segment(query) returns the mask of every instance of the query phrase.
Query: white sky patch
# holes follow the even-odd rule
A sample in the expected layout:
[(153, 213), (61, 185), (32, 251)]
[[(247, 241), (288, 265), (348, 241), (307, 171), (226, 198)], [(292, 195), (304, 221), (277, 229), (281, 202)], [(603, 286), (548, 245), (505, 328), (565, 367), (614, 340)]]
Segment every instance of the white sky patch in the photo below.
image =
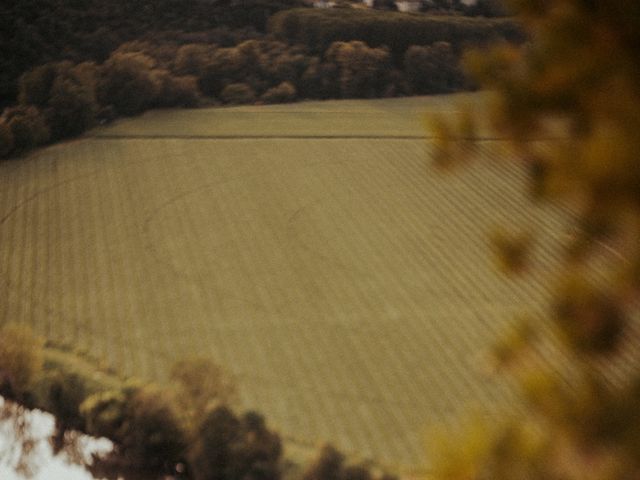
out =
[[(53, 431), (54, 421), (51, 415), (38, 411), (32, 411), (28, 413), (32, 429), (33, 438), (38, 442), (32, 454), (32, 465), (33, 475), (28, 477), (20, 475), (15, 471), (15, 465), (17, 461), (17, 454), (10, 458), (7, 453), (16, 440), (10, 421), (0, 422), (0, 479), (5, 480), (61, 480), (95, 480), (84, 467), (68, 463), (63, 455), (53, 456), (48, 440)], [(111, 443), (105, 439), (94, 439), (87, 437), (83, 441), (85, 445), (84, 452), (88, 459), (92, 453), (107, 452), (111, 447)], [(0, 397), (0, 409), (5, 404)]]

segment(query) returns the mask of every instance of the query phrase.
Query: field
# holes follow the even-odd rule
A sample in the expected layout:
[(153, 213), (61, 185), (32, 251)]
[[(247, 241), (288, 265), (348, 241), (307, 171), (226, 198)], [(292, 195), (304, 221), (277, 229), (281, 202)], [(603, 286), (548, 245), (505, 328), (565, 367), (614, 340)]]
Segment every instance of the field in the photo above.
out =
[[(508, 385), (488, 373), (487, 351), (496, 337), (523, 309), (539, 312), (548, 293), (548, 270), (557, 261), (566, 218), (561, 211), (531, 204), (526, 197), (523, 172), (499, 137), (478, 142), (476, 161), (458, 172), (443, 175), (429, 162), (433, 147), (420, 120), (426, 110), (455, 115), (458, 99), (480, 108), (483, 97), (465, 96), (415, 99), (344, 101), (273, 106), (153, 112), (91, 131), (87, 136), (0, 164), (0, 297), (0, 321), (25, 321), (52, 340), (99, 359), (126, 375), (162, 380), (175, 359), (192, 354), (210, 355), (237, 377), (243, 407), (259, 409), (293, 444), (316, 445), (326, 440), (355, 455), (411, 471), (427, 464), (424, 433), (437, 424), (453, 425), (459, 413), (472, 405), (488, 413), (514, 399)], [(500, 224), (533, 225), (541, 231), (531, 280), (508, 281), (494, 269), (485, 234)]]

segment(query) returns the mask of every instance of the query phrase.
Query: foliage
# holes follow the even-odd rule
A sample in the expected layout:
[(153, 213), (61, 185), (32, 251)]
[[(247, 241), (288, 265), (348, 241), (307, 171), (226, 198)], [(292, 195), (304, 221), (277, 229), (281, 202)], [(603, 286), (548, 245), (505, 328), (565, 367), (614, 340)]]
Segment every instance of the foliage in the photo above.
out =
[(14, 147), (14, 142), (12, 130), (10, 126), (6, 122), (4, 119), (0, 118), (0, 158), (4, 157), (13, 151)]
[(387, 83), (386, 75), (390, 69), (390, 55), (387, 48), (371, 48), (359, 41), (333, 43), (324, 55), (327, 61), (336, 65), (339, 81), (341, 98), (363, 97), (368, 98), (380, 95)]
[(292, 44), (300, 43), (308, 47), (310, 51), (317, 54), (326, 50), (335, 41), (361, 41), (372, 47), (387, 46), (396, 59), (401, 59), (405, 51), (412, 45), (428, 45), (441, 41), (449, 42), (457, 51), (466, 44), (478, 45), (497, 38), (518, 42), (522, 41), (522, 33), (515, 23), (508, 19), (491, 19), (456, 16), (433, 16), (360, 9), (292, 9), (277, 13), (269, 19), (268, 29), (271, 34)]
[[(640, 250), (640, 187), (638, 152), (640, 148), (640, 61), (636, 51), (640, 35), (640, 4), (617, 1), (588, 2), (571, 0), (548, 2), (522, 0), (509, 2), (533, 40), (522, 48), (506, 45), (470, 55), (467, 64), (485, 86), (497, 91), (493, 123), (512, 140), (531, 174), (532, 191), (537, 199), (561, 203), (576, 213), (575, 235), (568, 242), (550, 312), (555, 338), (547, 339), (541, 326), (529, 323), (537, 335), (516, 336), (501, 349), (521, 387), (528, 408), (524, 416), (491, 434), (483, 430), (484, 441), (461, 455), (451, 457), (439, 467), (440, 478), (534, 479), (538, 478), (591, 479), (620, 479), (637, 477), (640, 471), (640, 435), (639, 404), (640, 367), (637, 356), (637, 335)], [(545, 342), (560, 345), (562, 364), (544, 365), (531, 354)], [(552, 142), (534, 141), (562, 131), (562, 137)], [(519, 265), (522, 260), (521, 251), (516, 257)]]
[[(20, 91), (19, 98), (22, 105), (32, 105), (41, 109), (45, 115), (52, 139), (60, 139), (76, 135), (93, 125), (98, 106), (96, 102), (94, 90), (95, 74), (93, 64), (85, 64), (75, 65), (71, 62), (61, 62), (43, 65), (25, 73), (20, 80)], [(29, 116), (31, 125), (38, 128), (33, 129), (34, 139), (41, 139), (46, 137), (46, 131), (37, 118), (37, 114), (33, 113)], [(29, 139), (25, 137), (20, 140), (25, 142)]]
[(10, 399), (15, 399), (19, 401), (27, 401), (34, 382), (41, 371), (43, 363), (43, 340), (35, 335), (31, 329), (25, 326), (16, 324), (6, 324), (0, 330), (0, 394)]
[(224, 87), (220, 94), (220, 99), (226, 103), (233, 104), (249, 104), (255, 102), (256, 98), (256, 94), (252, 87), (244, 83), (238, 82), (240, 83), (232, 83)]
[(88, 60), (103, 62), (119, 44), (144, 37), (159, 38), (161, 32), (177, 32), (176, 36), (186, 37), (194, 32), (206, 32), (203, 36), (216, 37), (215, 42), (234, 36), (229, 34), (229, 29), (264, 30), (267, 17), (278, 11), (300, 5), (298, 0), (257, 0), (237, 2), (222, 2), (192, 1), (185, 8), (185, 2), (178, 0), (142, 0), (133, 2), (126, 0), (88, 0), (80, 2), (76, 0), (22, 0), (18, 2), (5, 2), (0, 20), (0, 50), (4, 53), (0, 59), (0, 106), (15, 100), (17, 89), (16, 81), (23, 72), (48, 62), (56, 62), (66, 59), (77, 62)]
[(411, 46), (404, 55), (404, 67), (407, 79), (411, 86), (414, 93), (420, 94), (443, 93), (460, 90), (464, 83), (464, 78), (458, 66), (458, 61), (450, 44), (442, 41), (429, 46)]
[(43, 144), (47, 142), (51, 135), (49, 128), (44, 117), (37, 107), (21, 105), (5, 109), (2, 116), (7, 125), (11, 128), (14, 140), (15, 148), (21, 150), (35, 147)]
[(176, 72), (183, 75), (193, 75), (198, 76), (202, 74), (206, 65), (212, 61), (212, 54), (217, 49), (217, 45), (195, 44), (182, 45), (177, 51), (174, 61), (174, 67)]
[(275, 87), (273, 87), (268, 90), (262, 95), (260, 99), (265, 103), (286, 103), (294, 101), (296, 98), (296, 88), (289, 82), (285, 81)]
[(281, 441), (277, 434), (268, 430), (262, 417), (258, 413), (250, 412), (238, 419), (227, 407), (219, 406), (208, 413), (197, 431), (195, 440), (189, 453), (189, 463), (195, 480), (278, 480), (280, 476), (280, 459), (282, 452)]
[(308, 466), (302, 476), (302, 480), (396, 480), (396, 477), (386, 474), (375, 474), (363, 464), (345, 464), (345, 456), (332, 446), (327, 444), (322, 447), (315, 461)]
[(152, 81), (157, 87), (156, 98), (154, 104), (158, 107), (176, 107), (191, 108), (197, 106), (199, 101), (199, 91), (197, 85), (197, 79), (192, 76), (184, 76), (176, 77), (166, 70), (161, 70), (157, 69), (152, 72)]
[(230, 407), (236, 400), (237, 388), (232, 378), (219, 366), (206, 357), (192, 357), (177, 361), (172, 368), (170, 378), (173, 384), (177, 389), (177, 397), (183, 411), (190, 419), (192, 425), (200, 421), (207, 410), (215, 406), (225, 405)]
[(51, 129), (52, 138), (60, 139), (78, 135), (93, 125), (98, 107), (95, 99), (95, 95), (91, 85), (84, 83), (82, 78), (70, 71), (62, 71), (56, 78), (52, 86), (47, 107), (47, 119)]
[(87, 433), (96, 436), (104, 436), (114, 441), (116, 446), (112, 455), (129, 468), (146, 472), (161, 472), (171, 468), (180, 461), (186, 448), (186, 438), (174, 398), (167, 390), (151, 385), (142, 386), (130, 385), (120, 390), (104, 392), (92, 395), (81, 404), (80, 411), (86, 421)]
[(102, 66), (96, 89), (97, 97), (102, 105), (112, 105), (119, 114), (126, 115), (134, 115), (142, 112), (151, 106), (158, 93), (159, 87), (152, 74), (155, 63), (151, 58), (139, 52), (113, 53)]
[(19, 84), (19, 92), (18, 99), (21, 104), (25, 104), (34, 105), (41, 108), (46, 107), (50, 97), (50, 92), (58, 72), (58, 64), (52, 63), (48, 63), (32, 69), (26, 72), (20, 77)]
[(213, 53), (210, 61), (206, 64), (198, 81), (199, 88), (206, 96), (218, 96), (226, 86), (232, 83), (239, 83), (244, 77), (243, 73), (247, 63), (247, 58), (240, 49), (230, 47), (218, 49)]

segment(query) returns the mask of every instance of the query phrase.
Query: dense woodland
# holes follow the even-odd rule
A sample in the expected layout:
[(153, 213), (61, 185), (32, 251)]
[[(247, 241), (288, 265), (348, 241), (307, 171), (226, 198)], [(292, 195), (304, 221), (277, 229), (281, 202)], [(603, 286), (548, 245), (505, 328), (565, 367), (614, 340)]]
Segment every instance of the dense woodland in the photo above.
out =
[(33, 0), (17, 3), (5, 11), (0, 21), (18, 28), (3, 28), (0, 39), (3, 55), (0, 59), (0, 100), (6, 107), (0, 119), (0, 156), (12, 155), (45, 143), (75, 136), (98, 123), (108, 122), (118, 116), (138, 114), (149, 108), (190, 107), (205, 105), (290, 102), (300, 99), (367, 98), (452, 92), (472, 87), (462, 74), (458, 64), (462, 50), (469, 45), (484, 44), (495, 39), (522, 42), (522, 35), (512, 20), (501, 18), (467, 17), (456, 11), (437, 10), (439, 15), (409, 14), (349, 7), (334, 9), (296, 8), (299, 0), (230, 2), (127, 2), (119, 0), (104, 2), (61, 0)]

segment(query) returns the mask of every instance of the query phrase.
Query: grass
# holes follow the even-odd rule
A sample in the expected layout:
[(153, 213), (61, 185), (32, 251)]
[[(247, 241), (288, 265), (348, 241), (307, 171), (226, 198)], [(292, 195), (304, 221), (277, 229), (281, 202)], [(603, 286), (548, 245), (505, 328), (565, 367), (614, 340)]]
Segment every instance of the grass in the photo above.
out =
[[(530, 205), (524, 191), (524, 175), (501, 140), (480, 142), (475, 163), (450, 177), (438, 173), (429, 162), (433, 146), (422, 137), (421, 111), (456, 111), (455, 97), (355, 101), (150, 113), (95, 130), (85, 138), (44, 149), (26, 157), (0, 165), (0, 321), (24, 321), (55, 342), (83, 350), (126, 375), (163, 380), (175, 359), (195, 353), (210, 355), (238, 378), (243, 406), (261, 410), (286, 437), (303, 445), (330, 441), (346, 451), (405, 469), (418, 468), (426, 463), (424, 431), (437, 424), (453, 425), (458, 414), (473, 403), (488, 412), (514, 399), (508, 385), (486, 373), (486, 352), (496, 337), (522, 308), (541, 309), (549, 285), (547, 274), (560, 255), (558, 236), (565, 219), (560, 211)], [(531, 282), (508, 282), (494, 270), (485, 239), (489, 229), (504, 222), (537, 224), (543, 232)], [(465, 101), (480, 102), (475, 96), (462, 96)]]

